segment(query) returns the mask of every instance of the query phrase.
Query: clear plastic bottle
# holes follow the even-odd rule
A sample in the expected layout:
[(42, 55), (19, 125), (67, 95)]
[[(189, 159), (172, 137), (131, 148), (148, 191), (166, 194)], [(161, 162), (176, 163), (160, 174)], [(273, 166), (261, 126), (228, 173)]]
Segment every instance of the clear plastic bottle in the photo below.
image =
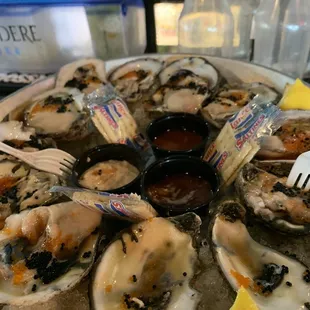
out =
[(234, 30), (234, 23), (232, 14), (227, 0), (185, 0), (183, 10), (179, 19), (179, 30), (178, 34), (179, 42), (179, 51), (185, 53), (197, 53), (215, 56), (232, 57), (232, 50)]
[(255, 37), (254, 62), (270, 67), (285, 73), (294, 77), (301, 77), (306, 69), (310, 46), (310, 0), (262, 0), (255, 17)]

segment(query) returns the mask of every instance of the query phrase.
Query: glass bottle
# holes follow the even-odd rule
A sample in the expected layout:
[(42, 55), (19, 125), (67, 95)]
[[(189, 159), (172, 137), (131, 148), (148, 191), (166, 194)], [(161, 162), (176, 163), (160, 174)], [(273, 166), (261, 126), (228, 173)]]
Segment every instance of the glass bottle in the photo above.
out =
[(232, 52), (234, 29), (234, 23), (232, 14), (227, 0), (185, 0), (183, 9), (180, 17), (178, 30), (179, 52), (186, 53), (193, 53), (204, 54), (214, 56), (232, 57)]

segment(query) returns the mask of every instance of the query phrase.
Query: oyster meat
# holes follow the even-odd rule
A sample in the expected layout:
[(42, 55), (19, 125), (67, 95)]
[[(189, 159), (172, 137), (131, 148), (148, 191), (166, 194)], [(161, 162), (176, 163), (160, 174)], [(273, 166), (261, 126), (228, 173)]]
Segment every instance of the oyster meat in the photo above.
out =
[(192, 212), (172, 219), (156, 218), (142, 222), (131, 227), (130, 231), (122, 233), (119, 239), (109, 245), (99, 260), (94, 272), (91, 294), (93, 307), (97, 310), (138, 309), (149, 309), (158, 310), (171, 309), (188, 310), (195, 309), (198, 300), (199, 294), (190, 287), (190, 281), (194, 275), (197, 258), (197, 254), (193, 246), (193, 241), (189, 231), (195, 234), (199, 228), (201, 221), (199, 217)]
[(65, 183), (59, 177), (53, 174), (41, 171), (35, 169), (31, 169), (28, 175), (19, 182), (18, 183), (16, 189), (16, 195), (18, 208), (19, 212), (28, 208), (33, 208), (44, 205), (49, 204), (54, 201), (60, 196), (49, 191), (51, 187), (60, 185)]
[(28, 165), (9, 155), (0, 155), (0, 229), (3, 227), (4, 221), (11, 213), (16, 213), (28, 208), (33, 208), (42, 205), (48, 204), (56, 200), (60, 195), (56, 193), (50, 193), (49, 190), (52, 186), (61, 185), (65, 183), (57, 176), (46, 172), (42, 172), (29, 167)]
[(264, 97), (268, 100), (276, 102), (279, 97), (279, 93), (275, 90), (268, 86), (261, 83), (250, 83), (252, 84), (230, 85), (226, 85), (222, 88), (219, 91), (206, 106), (202, 108), (201, 112), (205, 119), (206, 119), (219, 128), (222, 128), (226, 122), (231, 116), (237, 112), (239, 112), (241, 108), (250, 102), (256, 95), (260, 95)]
[(16, 198), (16, 187), (19, 181), (24, 178), (28, 175), (30, 169), (28, 166), (22, 165), (22, 163), (11, 156), (5, 155), (0, 155), (0, 228), (2, 228), (4, 224), (4, 220), (12, 213), (11, 205)]
[(22, 122), (14, 121), (11, 121), (7, 122), (1, 122), (0, 125), (0, 141), (27, 141), (31, 140), (31, 136), (35, 135), (35, 129), (33, 128), (28, 128), (24, 127)]
[(105, 64), (102, 60), (98, 59), (91, 59), (83, 59), (66, 65), (61, 68), (58, 73), (56, 83), (56, 88), (64, 88), (62, 87), (76, 88), (86, 94), (90, 93), (102, 85), (106, 83), (106, 79)]
[(211, 94), (215, 90), (219, 83), (219, 73), (207, 60), (201, 57), (185, 57), (169, 64), (159, 72), (158, 77), (160, 85), (153, 93), (150, 99), (145, 101), (145, 110), (151, 112), (155, 111), (162, 112), (186, 112), (194, 114), (198, 112), (204, 102)]
[(235, 185), (238, 192), (241, 198), (253, 213), (260, 219), (274, 228), (282, 232), (299, 234), (308, 233), (310, 228), (310, 192), (301, 190), (297, 188), (288, 188), (286, 185), (287, 178), (293, 163), (285, 162), (273, 162), (263, 162), (255, 164), (247, 164), (237, 177)]
[(156, 59), (148, 58), (144, 58), (131, 61), (126, 63), (112, 71), (109, 75), (108, 79), (115, 88), (120, 94), (127, 103), (137, 102), (137, 101), (142, 99), (143, 95), (151, 88), (156, 81), (157, 74), (158, 74), (162, 67), (162, 62)]
[(214, 255), (221, 270), (229, 282), (233, 289), (237, 291), (241, 285), (246, 289), (260, 310), (270, 310), (279, 309), (283, 310), (304, 309), (308, 309), (310, 298), (310, 272), (306, 266), (293, 258), (284, 255), (268, 247), (266, 247), (258, 243), (251, 238), (244, 223), (245, 210), (238, 202), (229, 200), (222, 203), (214, 220), (212, 231), (212, 238)]
[(24, 126), (22, 122), (16, 121), (9, 121), (0, 123), (0, 141), (8, 145), (17, 149), (20, 149), (24, 151), (35, 151), (50, 147), (55, 147), (55, 144), (53, 140), (49, 138), (39, 138), (36, 134), (34, 128)]
[[(24, 126), (23, 122), (12, 120), (13, 121), (1, 122), (0, 125), (0, 141), (14, 148), (22, 150), (26, 152), (36, 151), (51, 147), (56, 147), (54, 140), (50, 138), (42, 138), (37, 135), (34, 128)], [(0, 150), (0, 154), (2, 153)]]
[(0, 303), (21, 306), (31, 305), (45, 302), (54, 296), (77, 285), (88, 272), (94, 260), (98, 235), (95, 231), (101, 221), (101, 216), (97, 213), (72, 202), (68, 202), (45, 207), (41, 207), (31, 210), (26, 210), (18, 214), (11, 215), (5, 222), (5, 226), (0, 232)]
[(33, 98), (32, 102), (29, 107), (25, 110), (25, 120), (28, 126), (35, 128), (37, 134), (50, 137), (61, 140), (74, 140), (81, 139), (90, 133), (90, 117), (84, 108), (83, 97), (84, 96), (78, 89), (70, 88), (57, 88), (55, 89), (44, 93)]
[(261, 144), (261, 149), (256, 156), (261, 159), (295, 159), (302, 153), (310, 150), (310, 111), (298, 111), (292, 110), (283, 112), (283, 118), (286, 120), (280, 129), (273, 136), (263, 137)]
[(165, 110), (171, 112), (182, 112), (196, 114), (200, 108), (201, 104), (205, 98), (204, 94), (197, 89), (193, 88), (193, 89), (186, 87), (181, 86), (177, 87), (165, 86), (160, 86), (152, 96), (152, 101), (150, 106), (146, 105), (145, 106), (148, 111), (152, 111), (154, 105), (160, 107), (159, 111), (163, 108)]

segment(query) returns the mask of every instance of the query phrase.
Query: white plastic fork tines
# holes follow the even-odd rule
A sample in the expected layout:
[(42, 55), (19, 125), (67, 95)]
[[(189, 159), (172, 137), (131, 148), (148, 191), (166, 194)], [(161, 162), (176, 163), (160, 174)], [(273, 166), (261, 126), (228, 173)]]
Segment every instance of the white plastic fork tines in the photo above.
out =
[(33, 167), (39, 170), (52, 173), (62, 177), (66, 177), (71, 173), (73, 165), (76, 160), (73, 156), (61, 150), (55, 149), (52, 148), (34, 152), (24, 152), (11, 147), (7, 145), (0, 141), (0, 150), (7, 154), (11, 155), (23, 161)]
[(295, 187), (303, 189), (304, 191), (308, 191), (310, 188), (310, 152), (308, 151), (309, 152), (302, 153), (296, 160), (290, 172), (286, 185), (289, 187)]

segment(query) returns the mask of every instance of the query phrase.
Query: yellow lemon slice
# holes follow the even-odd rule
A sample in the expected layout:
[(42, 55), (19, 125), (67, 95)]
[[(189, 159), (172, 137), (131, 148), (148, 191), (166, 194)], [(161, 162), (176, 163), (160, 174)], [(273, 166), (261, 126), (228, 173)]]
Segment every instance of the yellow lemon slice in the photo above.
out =
[(310, 110), (310, 88), (303, 83), (300, 79), (297, 79), (293, 85), (289, 85), (286, 87), (284, 95), (279, 105), (279, 107), (283, 110)]
[(247, 291), (242, 285), (238, 291), (238, 293), (235, 302), (231, 308), (229, 309), (232, 310), (259, 310), (258, 306), (255, 303)]

